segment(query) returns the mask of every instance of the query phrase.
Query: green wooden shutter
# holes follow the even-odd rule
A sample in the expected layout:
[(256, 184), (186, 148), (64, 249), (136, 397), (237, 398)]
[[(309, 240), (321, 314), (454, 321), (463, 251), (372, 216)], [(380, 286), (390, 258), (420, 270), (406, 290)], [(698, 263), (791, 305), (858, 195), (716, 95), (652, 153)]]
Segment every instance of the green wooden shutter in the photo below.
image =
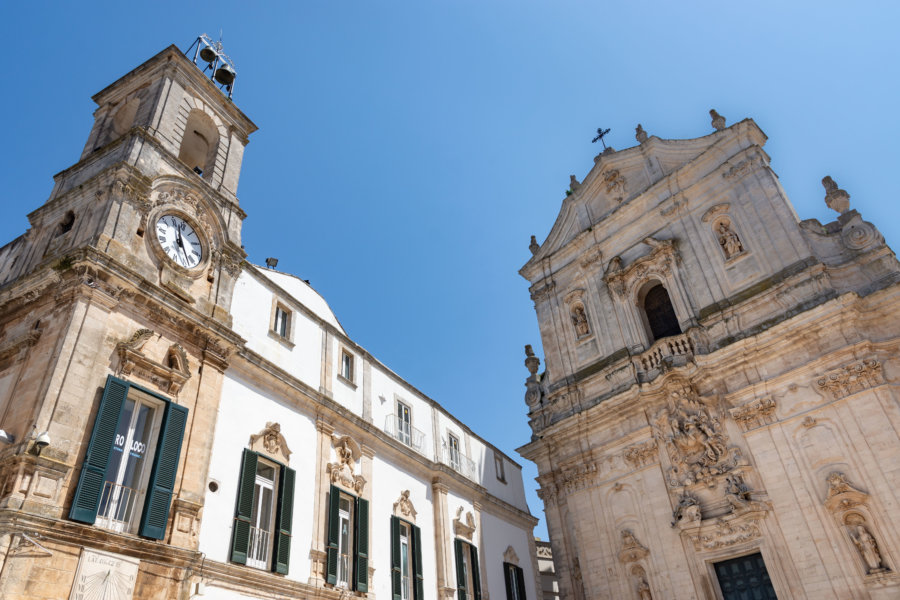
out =
[(167, 401), (157, 448), (140, 525), (139, 535), (155, 539), (163, 539), (165, 533), (177, 472), (188, 412), (187, 408)]
[(518, 588), (519, 596), (519, 600), (526, 600), (525, 586), (524, 581), (524, 574), (523, 569), (519, 567), (515, 567), (515, 574), (516, 584)]
[(328, 533), (327, 542), (326, 581), (334, 586), (337, 582), (338, 550), (339, 530), (339, 509), (340, 493), (334, 485), (331, 485), (329, 495)]
[(421, 544), (421, 529), (413, 524), (412, 528), (413, 544), (413, 569), (415, 577), (414, 600), (424, 600), (424, 583)]
[(480, 577), (478, 557), (477, 548), (473, 545), (469, 545), (471, 562), (473, 587), (472, 594), (474, 600), (481, 600), (481, 594)]
[(277, 532), (274, 549), (273, 571), (282, 574), (288, 574), (292, 532), (292, 518), (295, 484), (295, 470), (282, 466), (280, 470), (279, 495), (278, 495), (276, 532)]
[(232, 535), (231, 552), (231, 561), (240, 564), (246, 564), (249, 546), (250, 528), (258, 455), (252, 451), (244, 448), (242, 458)]
[(507, 600), (514, 600), (514, 596), (513, 592), (516, 582), (514, 581), (512, 564), (505, 562), (503, 564), (505, 587), (506, 585), (506, 596)]
[(456, 567), (457, 580), (458, 600), (466, 600), (467, 596), (466, 589), (466, 577), (464, 553), (466, 550), (465, 543), (458, 539), (454, 539)]
[(355, 575), (354, 590), (362, 592), (368, 592), (368, 566), (369, 544), (369, 501), (358, 497), (356, 503), (355, 536)]
[(92, 433), (69, 514), (71, 520), (91, 524), (95, 522), (105, 479), (105, 475), (112, 449), (118, 422), (129, 388), (129, 383), (110, 375), (107, 379), (94, 424)]
[(402, 596), (401, 588), (402, 586), (401, 574), (400, 525), (400, 520), (395, 516), (391, 516), (390, 528), (391, 534), (390, 546), (391, 574), (392, 600), (401, 600)]

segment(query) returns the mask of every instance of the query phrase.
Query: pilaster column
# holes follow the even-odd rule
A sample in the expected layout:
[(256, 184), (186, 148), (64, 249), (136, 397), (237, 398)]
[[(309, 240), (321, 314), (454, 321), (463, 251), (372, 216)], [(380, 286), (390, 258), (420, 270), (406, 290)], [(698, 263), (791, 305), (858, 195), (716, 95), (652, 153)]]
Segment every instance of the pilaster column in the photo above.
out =
[(486, 556), (483, 532), (481, 521), (481, 516), (482, 504), (476, 501), (472, 503), (476, 528), (479, 538), (479, 566), (482, 600), (489, 600), (488, 570), (486, 566)]
[(450, 600), (454, 597), (456, 591), (451, 548), (452, 537), (450, 532), (447, 494), (450, 489), (439, 478), (435, 478), (432, 483), (434, 510), (434, 520), (437, 582), (438, 598)]
[(325, 564), (327, 555), (325, 550), (326, 522), (325, 510), (326, 506), (325, 497), (330, 480), (325, 476), (326, 466), (331, 456), (331, 443), (334, 427), (318, 417), (316, 423), (317, 438), (316, 449), (315, 490), (313, 501), (313, 527), (310, 554), (311, 565), (309, 583), (311, 585), (322, 586), (325, 582)]

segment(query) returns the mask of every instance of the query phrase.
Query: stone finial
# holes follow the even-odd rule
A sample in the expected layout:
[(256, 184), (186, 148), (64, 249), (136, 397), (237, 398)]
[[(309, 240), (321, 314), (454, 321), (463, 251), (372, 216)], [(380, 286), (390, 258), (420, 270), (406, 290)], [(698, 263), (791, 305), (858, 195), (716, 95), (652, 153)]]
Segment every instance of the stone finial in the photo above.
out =
[(718, 131), (724, 129), (726, 126), (726, 119), (721, 115), (714, 109), (710, 109), (709, 113), (712, 119), (711, 124), (714, 129)]
[(536, 357), (533, 350), (531, 344), (525, 346), (526, 359), (525, 360), (525, 365), (531, 375), (536, 375), (537, 372), (540, 365), (540, 359)]
[(581, 184), (577, 179), (575, 175), (570, 175), (570, 188), (569, 188), (573, 193), (578, 191), (580, 189), (581, 185)]
[(638, 124), (635, 130), (635, 137), (638, 142), (642, 143), (646, 142), (648, 138), (648, 134), (644, 130), (641, 124)]
[(842, 214), (846, 213), (849, 209), (849, 201), (850, 195), (844, 190), (839, 188), (836, 182), (829, 176), (825, 176), (822, 180), (822, 184), (826, 191), (825, 202), (828, 207)]
[(539, 251), (540, 247), (536, 240), (536, 235), (531, 235), (530, 240), (529, 249), (534, 256), (538, 251)]

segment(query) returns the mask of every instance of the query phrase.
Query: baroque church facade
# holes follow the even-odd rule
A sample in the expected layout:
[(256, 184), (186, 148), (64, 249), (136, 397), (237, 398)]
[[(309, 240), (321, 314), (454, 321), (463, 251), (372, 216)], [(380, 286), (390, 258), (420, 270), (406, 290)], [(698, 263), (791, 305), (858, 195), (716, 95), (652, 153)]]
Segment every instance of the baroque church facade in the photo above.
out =
[(826, 176), (825, 203), (838, 214), (835, 221), (799, 220), (764, 152), (765, 135), (751, 119), (726, 126), (724, 118), (711, 110), (713, 133), (693, 140), (663, 140), (636, 128), (637, 146), (622, 151), (604, 150), (582, 183), (575, 178), (550, 233), (542, 245), (532, 238), (532, 256), (520, 272), (530, 283), (544, 350), (544, 371), (531, 346), (526, 346), (526, 399), (533, 436), (519, 453), (536, 463), (562, 599), (898, 598), (900, 583), (900, 266), (875, 226), (850, 207), (849, 194)]
[(179, 48), (171, 46), (95, 95), (95, 122), (78, 163), (56, 175), (51, 198), (30, 214), (28, 231), (0, 250), (0, 598), (17, 599), (332, 598), (392, 598), (396, 600), (537, 598), (540, 581), (532, 532), (536, 521), (526, 505), (520, 466), (350, 339), (323, 298), (302, 279), (245, 262), (240, 226), (246, 215), (236, 194), (244, 148), (256, 127)]

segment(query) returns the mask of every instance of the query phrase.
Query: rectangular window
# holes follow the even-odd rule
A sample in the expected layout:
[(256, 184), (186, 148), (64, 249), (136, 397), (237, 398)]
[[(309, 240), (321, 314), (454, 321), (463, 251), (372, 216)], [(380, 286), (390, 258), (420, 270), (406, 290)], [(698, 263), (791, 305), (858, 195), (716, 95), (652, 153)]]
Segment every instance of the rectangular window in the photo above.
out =
[(451, 433), (448, 433), (448, 440), (449, 452), (450, 466), (457, 471), (461, 471), (460, 449), (459, 440), (456, 436)]
[(326, 570), (326, 582), (332, 585), (361, 592), (368, 592), (368, 501), (344, 492), (332, 484), (330, 488)]
[(502, 457), (496, 454), (494, 456), (495, 471), (497, 479), (502, 482), (506, 484), (505, 474), (504, 461)]
[(345, 350), (341, 351), (340, 373), (342, 377), (348, 381), (353, 382), (354, 360), (353, 356)]
[(273, 331), (283, 338), (288, 339), (290, 331), (290, 321), (291, 313), (281, 306), (277, 305), (275, 311), (275, 317)]
[(154, 393), (112, 376), (108, 376), (81, 471), (69, 515), (72, 520), (161, 540), (166, 528), (175, 482), (188, 410)]
[(457, 584), (458, 600), (466, 600), (471, 597), (474, 600), (481, 600), (480, 576), (477, 549), (472, 545), (460, 539), (454, 540), (457, 575)]
[(424, 589), (421, 550), (421, 532), (420, 528), (392, 515), (391, 520), (391, 573), (392, 597), (396, 600), (424, 600)]
[(409, 407), (402, 402), (398, 401), (397, 404), (397, 438), (406, 445), (411, 445), (411, 412)]
[(255, 452), (245, 449), (242, 458), (234, 522), (232, 534), (231, 555), (232, 562), (284, 574), (288, 572), (290, 548), (295, 472), (291, 469), (274, 461), (267, 460)]
[(504, 577), (508, 600), (526, 600), (524, 580), (523, 570), (514, 564), (503, 562), (504, 572)]

